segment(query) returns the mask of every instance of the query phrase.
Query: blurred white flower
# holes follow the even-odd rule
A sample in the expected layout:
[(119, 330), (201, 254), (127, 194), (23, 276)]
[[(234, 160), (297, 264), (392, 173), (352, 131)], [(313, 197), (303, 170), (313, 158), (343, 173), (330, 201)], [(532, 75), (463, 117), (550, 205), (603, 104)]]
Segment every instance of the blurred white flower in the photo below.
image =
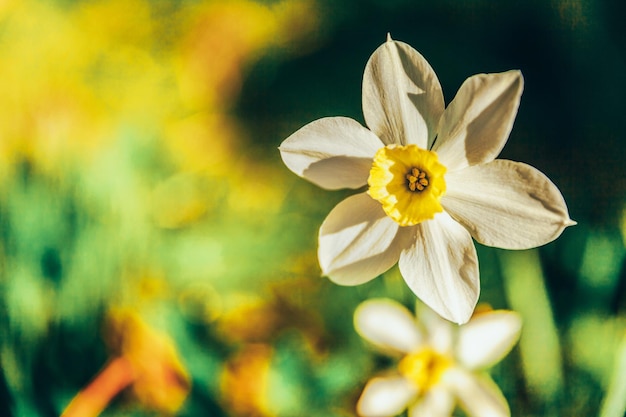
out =
[(475, 75), (465, 81), (454, 99), (445, 110), (442, 90), (434, 71), (423, 57), (409, 45), (389, 39), (371, 55), (366, 67), (363, 82), (363, 112), (369, 130), (354, 120), (343, 117), (322, 118), (306, 125), (286, 139), (279, 148), (284, 162), (293, 172), (326, 189), (369, 187), (368, 191), (346, 198), (331, 211), (320, 228), (318, 256), (323, 273), (340, 285), (356, 285), (369, 281), (389, 269), (398, 261), (401, 274), (412, 291), (424, 302), (445, 318), (463, 324), (469, 319), (478, 299), (480, 286), (477, 256), (471, 237), (483, 244), (508, 249), (525, 249), (545, 244), (557, 238), (567, 226), (572, 225), (564, 199), (555, 185), (537, 169), (522, 163), (495, 159), (507, 141), (516, 115), (524, 81), (519, 71)]
[(425, 308), (418, 315), (419, 323), (408, 310), (397, 302), (386, 299), (367, 300), (357, 308), (354, 318), (356, 329), (361, 336), (379, 348), (388, 352), (403, 355), (395, 372), (371, 379), (366, 385), (357, 405), (358, 414), (365, 417), (383, 417), (398, 415), (407, 408), (409, 417), (439, 417), (450, 416), (458, 403), (470, 417), (491, 417), (510, 416), (510, 411), (506, 399), (485, 370), (501, 360), (512, 348), (520, 336), (521, 320), (518, 314), (512, 311), (498, 310), (478, 313), (464, 326), (455, 326)]

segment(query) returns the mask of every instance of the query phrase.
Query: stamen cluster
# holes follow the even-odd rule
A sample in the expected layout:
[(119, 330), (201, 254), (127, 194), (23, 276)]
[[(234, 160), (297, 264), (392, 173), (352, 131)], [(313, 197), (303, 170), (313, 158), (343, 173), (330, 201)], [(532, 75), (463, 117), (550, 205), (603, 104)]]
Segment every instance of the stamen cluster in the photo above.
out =
[(422, 191), (428, 186), (429, 182), (428, 175), (427, 177), (426, 172), (416, 167), (412, 167), (405, 176), (407, 180), (407, 185), (410, 191)]

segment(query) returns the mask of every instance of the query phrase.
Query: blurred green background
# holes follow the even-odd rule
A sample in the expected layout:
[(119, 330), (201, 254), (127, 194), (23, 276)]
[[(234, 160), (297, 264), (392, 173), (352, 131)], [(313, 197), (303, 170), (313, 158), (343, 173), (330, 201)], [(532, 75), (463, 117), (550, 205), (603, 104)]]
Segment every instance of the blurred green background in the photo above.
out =
[(356, 336), (351, 317), (358, 303), (371, 297), (389, 296), (411, 307), (415, 301), (396, 269), (360, 287), (340, 287), (321, 277), (316, 258), (317, 229), (330, 209), (350, 192), (326, 192), (293, 175), (282, 164), (276, 146), (298, 128), (319, 117), (343, 115), (361, 121), (361, 79), (367, 59), (389, 34), (421, 51), (437, 73), (448, 103), (464, 80), (475, 73), (521, 69), (526, 85), (513, 131), (501, 157), (526, 162), (540, 169), (561, 189), (577, 227), (568, 228), (557, 241), (536, 250), (511, 252), (478, 246), (482, 280), (481, 302), (519, 311), (525, 321), (520, 345), (491, 373), (509, 401), (513, 416), (623, 416), (626, 393), (626, 141), (623, 133), (626, 85), (626, 5), (612, 0), (455, 1), (357, 0), (208, 1), (142, 0), (0, 0), (0, 401), (1, 416), (56, 416), (115, 357), (135, 351), (125, 323), (140, 323), (139, 342), (152, 345), (153, 335), (176, 354), (145, 358), (151, 364), (177, 368), (179, 391), (159, 400), (130, 388), (110, 402), (102, 415), (259, 416), (350, 416), (367, 378), (391, 365)]

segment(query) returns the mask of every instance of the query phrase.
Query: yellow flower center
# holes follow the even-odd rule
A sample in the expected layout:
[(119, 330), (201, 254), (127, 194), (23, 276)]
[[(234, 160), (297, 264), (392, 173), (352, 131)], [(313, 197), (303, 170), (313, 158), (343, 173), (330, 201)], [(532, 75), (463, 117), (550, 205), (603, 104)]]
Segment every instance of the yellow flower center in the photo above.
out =
[(415, 225), (425, 220), (432, 219), (436, 213), (444, 211), (439, 201), (447, 189), (444, 177), (447, 168), (439, 163), (437, 156), (434, 152), (422, 149), (415, 145), (400, 146), (396, 145), (389, 145), (378, 150), (374, 158), (368, 181), (369, 188), (368, 194), (381, 203), (386, 214), (402, 226), (410, 226)]
[(423, 349), (405, 356), (400, 362), (398, 366), (399, 372), (406, 378), (412, 382), (424, 392), (439, 382), (443, 373), (453, 364), (451, 359), (429, 348)]

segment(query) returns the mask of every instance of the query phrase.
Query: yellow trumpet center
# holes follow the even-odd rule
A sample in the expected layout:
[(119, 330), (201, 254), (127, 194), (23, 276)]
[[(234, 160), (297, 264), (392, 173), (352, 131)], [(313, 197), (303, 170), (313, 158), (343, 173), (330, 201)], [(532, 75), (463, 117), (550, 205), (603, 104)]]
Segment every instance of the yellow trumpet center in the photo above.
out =
[(422, 149), (415, 145), (400, 146), (396, 145), (389, 145), (378, 150), (374, 158), (368, 181), (369, 188), (368, 194), (381, 203), (386, 214), (402, 226), (408, 226), (415, 225), (425, 220), (432, 219), (436, 213), (444, 211), (439, 201), (446, 191), (446, 184), (444, 178), (446, 167), (439, 163), (437, 156), (434, 152)]
[(452, 364), (451, 359), (429, 348), (423, 349), (405, 356), (400, 362), (398, 366), (399, 372), (406, 378), (412, 382), (424, 392), (439, 382), (443, 374)]

